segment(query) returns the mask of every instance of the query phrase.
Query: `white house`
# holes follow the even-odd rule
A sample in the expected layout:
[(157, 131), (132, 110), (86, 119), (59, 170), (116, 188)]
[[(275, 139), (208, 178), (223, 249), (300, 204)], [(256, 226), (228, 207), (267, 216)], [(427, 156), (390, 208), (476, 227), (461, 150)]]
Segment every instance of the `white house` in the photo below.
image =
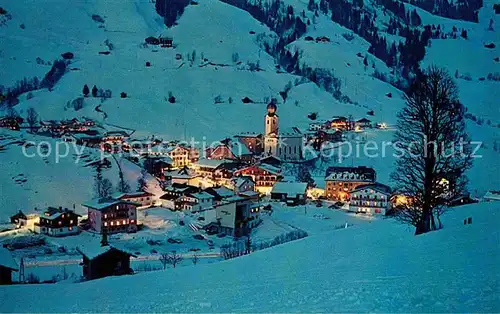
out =
[(297, 182), (276, 182), (273, 187), (271, 191), (271, 199), (276, 200), (284, 201), (289, 205), (294, 205), (305, 204), (306, 199), (307, 187), (307, 183)]
[(213, 207), (214, 201), (214, 196), (208, 193), (202, 191), (195, 193), (191, 193), (181, 197), (180, 203), (183, 210), (189, 210), (192, 212), (197, 212), (207, 210)]
[(362, 185), (355, 188), (351, 193), (351, 197), (349, 205), (349, 211), (368, 214), (373, 215), (375, 214), (380, 215), (385, 215), (391, 207), (390, 196), (391, 198), (391, 190), (388, 186), (377, 183), (372, 184)]
[(116, 200), (123, 200), (139, 204), (139, 208), (144, 208), (152, 206), (154, 202), (154, 195), (150, 193), (141, 191), (139, 192), (121, 193), (119, 192), (112, 195), (112, 198)]

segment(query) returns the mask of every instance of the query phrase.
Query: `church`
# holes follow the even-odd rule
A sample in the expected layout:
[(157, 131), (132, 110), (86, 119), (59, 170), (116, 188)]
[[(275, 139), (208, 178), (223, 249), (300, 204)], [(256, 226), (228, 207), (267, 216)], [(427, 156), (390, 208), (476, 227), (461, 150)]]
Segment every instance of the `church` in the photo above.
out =
[(303, 136), (299, 129), (294, 127), (292, 128), (281, 130), (279, 128), (279, 118), (276, 112), (277, 108), (276, 103), (272, 102), (267, 107), (267, 113), (265, 117), (264, 152), (264, 156), (273, 156), (285, 161), (298, 161), (302, 160)]

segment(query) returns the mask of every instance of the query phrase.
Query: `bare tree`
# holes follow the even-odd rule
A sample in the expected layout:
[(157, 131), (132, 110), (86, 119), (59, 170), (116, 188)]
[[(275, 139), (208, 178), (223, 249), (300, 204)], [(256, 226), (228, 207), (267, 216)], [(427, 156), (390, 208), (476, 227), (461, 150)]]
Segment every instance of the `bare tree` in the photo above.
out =
[(167, 265), (171, 265), (175, 268), (177, 264), (179, 264), (183, 259), (182, 255), (177, 253), (175, 252), (177, 251), (171, 251), (173, 252), (165, 253), (161, 253), (160, 255), (160, 259), (159, 259), (162, 264), (165, 270)]
[(194, 253), (192, 257), (192, 262), (195, 266), (198, 262), (199, 260), (199, 258), (198, 254)]
[(396, 190), (410, 195), (410, 201), (396, 210), (395, 215), (401, 221), (416, 227), (415, 235), (422, 234), (441, 227), (440, 216), (447, 200), (451, 199), (464, 192), (466, 180), (464, 173), (472, 164), (469, 141), (466, 133), (464, 120), (465, 108), (459, 103), (457, 86), (449, 74), (445, 70), (435, 67), (430, 67), (425, 72), (418, 76), (405, 96), (406, 106), (398, 115), (398, 130), (395, 137), (398, 153), (395, 170), (392, 177), (396, 183)]
[(36, 125), (38, 121), (38, 115), (36, 111), (33, 107), (29, 107), (27, 111), (27, 117), (26, 119), (30, 129), (30, 132), (33, 132)]
[(102, 177), (102, 170), (101, 166), (98, 166), (96, 175), (94, 183), (94, 189), (95, 197), (99, 199), (104, 199), (109, 198), (113, 190), (113, 186), (110, 180)]
[(147, 173), (146, 169), (142, 169), (141, 171), (141, 175), (138, 177), (137, 182), (137, 191), (146, 191), (147, 187), (147, 181), (146, 179)]

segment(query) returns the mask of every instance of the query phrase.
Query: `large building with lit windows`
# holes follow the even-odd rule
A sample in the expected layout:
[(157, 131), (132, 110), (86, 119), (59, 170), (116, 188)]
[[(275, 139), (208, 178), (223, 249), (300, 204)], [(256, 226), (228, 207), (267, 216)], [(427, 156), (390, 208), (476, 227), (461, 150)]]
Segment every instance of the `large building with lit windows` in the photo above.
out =
[(264, 151), (264, 156), (272, 156), (280, 158), (283, 161), (298, 161), (302, 160), (303, 156), (302, 150), (303, 146), (304, 136), (298, 128), (279, 129), (279, 118), (276, 113), (277, 109), (276, 103), (272, 102), (267, 106), (267, 113), (265, 117)]
[(378, 183), (373, 184), (360, 185), (351, 192), (351, 198), (349, 206), (349, 211), (371, 215), (385, 215), (391, 209), (391, 190), (388, 186)]
[(141, 204), (123, 200), (108, 200), (104, 201), (87, 202), (82, 205), (88, 209), (88, 219), (91, 230), (100, 233), (105, 233), (110, 234), (123, 232), (128, 233), (137, 231), (137, 208)]
[(359, 186), (368, 184), (375, 183), (376, 179), (376, 173), (374, 169), (368, 167), (361, 166), (357, 167), (330, 167), (327, 169), (325, 178), (326, 184), (325, 197), (330, 200), (347, 201), (350, 199), (350, 195), (353, 190)]

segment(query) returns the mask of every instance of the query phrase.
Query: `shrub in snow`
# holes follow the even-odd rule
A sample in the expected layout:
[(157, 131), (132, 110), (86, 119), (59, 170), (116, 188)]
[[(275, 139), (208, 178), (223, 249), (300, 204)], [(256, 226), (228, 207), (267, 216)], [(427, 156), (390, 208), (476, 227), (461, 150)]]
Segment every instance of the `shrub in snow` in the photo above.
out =
[(84, 99), (83, 97), (79, 97), (79, 98), (74, 99), (71, 104), (75, 111), (77, 111), (83, 108), (84, 106)]
[(314, 121), (315, 120), (317, 119), (317, 114), (318, 116), (317, 112), (313, 112), (309, 114), (308, 117), (309, 119)]
[(343, 33), (342, 36), (348, 41), (352, 41), (354, 38), (354, 34), (352, 33)]
[(2, 7), (0, 7), (0, 15), (6, 15), (7, 13), (7, 11)]
[(69, 60), (73, 59), (74, 55), (74, 54), (70, 52), (67, 52), (60, 55), (64, 58), (64, 59)]
[(245, 103), (253, 103), (255, 102), (248, 97), (244, 97), (243, 99), (242, 97), (242, 102)]
[(493, 43), (489, 43), (491, 44), (485, 44), (484, 47), (486, 48), (493, 49), (497, 46)]
[(221, 95), (217, 95), (214, 99), (215, 104), (223, 103), (223, 100)]
[(105, 44), (108, 48), (110, 51), (114, 49), (114, 45), (108, 40), (110, 39), (106, 39), (104, 43), (105, 43)]
[(93, 97), (97, 97), (98, 95), (98, 89), (95, 84), (92, 89), (92, 95)]
[(500, 81), (500, 73), (498, 72), (494, 72), (496, 73), (489, 73), (487, 77), (488, 80), (493, 81)]
[(123, 92), (121, 92), (120, 97), (123, 98), (127, 98), (127, 93)]
[(150, 67), (151, 65), (152, 64), (148, 61), (148, 63), (147, 61), (145, 65), (147, 66), (145, 67)]
[(176, 98), (174, 97), (172, 92), (169, 92), (168, 95), (168, 100), (170, 103), (174, 103), (176, 102)]
[(88, 96), (90, 92), (89, 88), (87, 84), (85, 84), (83, 88), (82, 92), (84, 96), (84, 97), (88, 97)]
[(469, 73), (465, 73), (461, 78), (467, 81), (471, 81), (472, 79), (471, 74)]
[(94, 20), (96, 22), (100, 23), (104, 23), (105, 21), (100, 15), (94, 14), (92, 16), (92, 20)]

